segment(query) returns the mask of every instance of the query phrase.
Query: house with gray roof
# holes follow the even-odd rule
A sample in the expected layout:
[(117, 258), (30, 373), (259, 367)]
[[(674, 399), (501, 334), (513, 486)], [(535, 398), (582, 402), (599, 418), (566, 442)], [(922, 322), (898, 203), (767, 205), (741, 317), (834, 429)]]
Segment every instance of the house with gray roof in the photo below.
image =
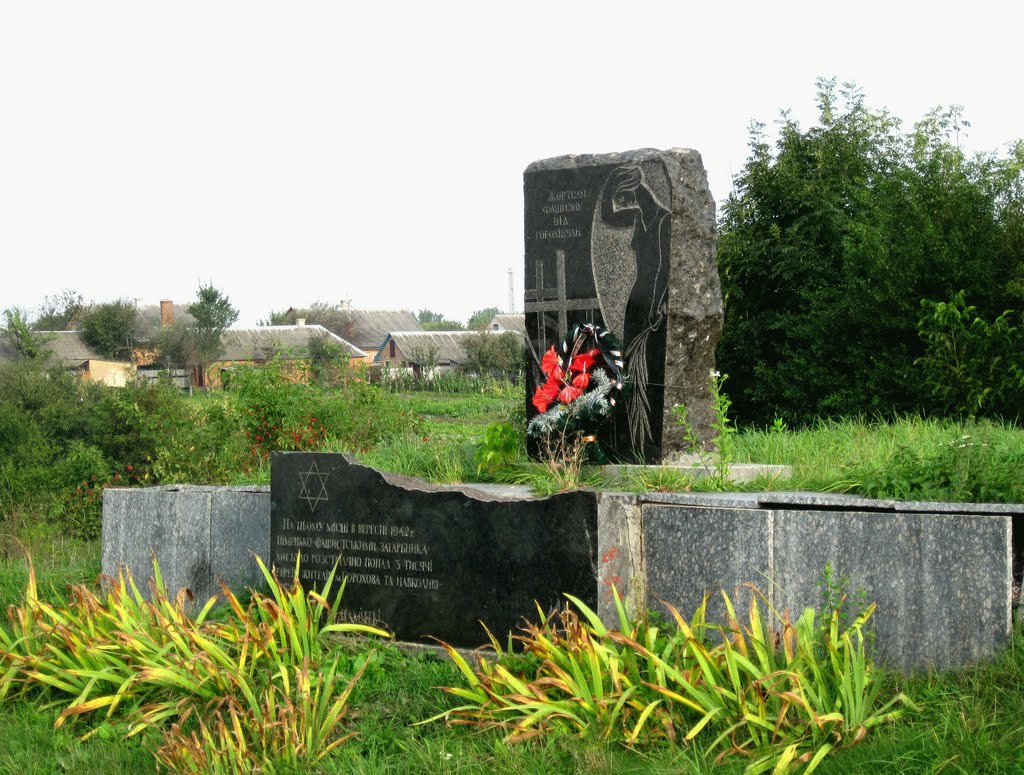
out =
[(526, 330), (525, 313), (518, 314), (500, 314), (493, 316), (487, 325), (487, 330), (497, 331), (501, 332), (510, 331), (526, 336)]
[[(42, 350), (48, 366), (58, 366), (79, 373), (83, 380), (100, 382), (112, 386), (122, 386), (134, 380), (135, 368), (133, 364), (127, 361), (119, 361), (110, 359), (97, 352), (86, 343), (80, 331), (37, 331), (34, 335)], [(0, 337), (0, 362), (18, 362), (22, 356), (5, 337)]]
[(232, 366), (264, 363), (277, 356), (294, 369), (303, 369), (313, 355), (314, 340), (322, 340), (333, 345), (342, 356), (352, 360), (368, 361), (371, 355), (320, 325), (307, 325), (303, 323), (295, 325), (261, 326), (254, 328), (226, 329), (221, 336), (221, 349), (216, 361), (208, 366), (205, 381), (196, 383), (212, 387), (222, 382), (223, 372), (230, 370)]
[(364, 359), (369, 357), (368, 353), (319, 325), (299, 325), (263, 326), (252, 328), (231, 328), (224, 331), (221, 337), (221, 349), (218, 361), (249, 362), (264, 362), (277, 355), (287, 359), (310, 357), (310, 342), (320, 337), (335, 344), (346, 357)]
[(390, 332), (423, 332), (422, 327), (414, 314), (407, 310), (374, 310), (348, 309), (351, 319), (351, 342), (369, 354), (368, 359), (376, 362), (375, 354), (379, 351)]
[(500, 335), (510, 333), (495, 330), (472, 331), (397, 331), (389, 332), (374, 359), (374, 363), (389, 369), (406, 369), (418, 374), (423, 370), (432, 371), (446, 371), (465, 365), (467, 361), (466, 343), (473, 337)]

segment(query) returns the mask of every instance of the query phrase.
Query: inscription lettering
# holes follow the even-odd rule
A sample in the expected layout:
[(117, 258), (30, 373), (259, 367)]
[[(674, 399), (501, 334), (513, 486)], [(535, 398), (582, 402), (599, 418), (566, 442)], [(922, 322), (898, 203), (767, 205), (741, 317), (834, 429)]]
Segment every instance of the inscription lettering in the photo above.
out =
[(535, 231), (535, 238), (539, 240), (557, 239), (570, 238), (570, 237), (577, 238), (582, 236), (582, 230), (575, 228), (560, 228), (556, 229), (547, 229)]
[[(441, 589), (440, 581), (428, 576), (433, 573), (433, 561), (429, 556), (429, 546), (413, 540), (417, 532), (411, 526), (373, 523), (329, 522), (286, 519), (282, 523), (288, 530), (305, 532), (313, 535), (277, 534), (273, 554), (275, 564), (283, 568), (293, 567), (297, 557), (301, 562), (300, 580), (310, 582), (325, 582), (335, 565), (349, 584), (431, 591)], [(379, 618), (379, 612), (356, 612), (358, 616)]]
[(547, 204), (542, 207), (542, 212), (546, 214), (573, 213), (578, 213), (582, 211), (582, 203), (578, 202), (570, 202), (566, 203)]
[(543, 214), (553, 216), (550, 228), (542, 228), (534, 231), (534, 238), (538, 240), (545, 240), (575, 238), (581, 238), (584, 232), (571, 221), (569, 215), (578, 216), (582, 214), (583, 202), (590, 194), (590, 190), (586, 188), (565, 190), (549, 190), (546, 203), (540, 208)]
[(588, 195), (589, 189), (588, 188), (576, 189), (555, 191), (553, 190), (548, 192), (548, 201), (553, 202), (569, 200), (585, 199)]
[(380, 609), (368, 610), (350, 610), (342, 609), (337, 612), (336, 621), (343, 623), (349, 623), (371, 625), (380, 625), (382, 622)]

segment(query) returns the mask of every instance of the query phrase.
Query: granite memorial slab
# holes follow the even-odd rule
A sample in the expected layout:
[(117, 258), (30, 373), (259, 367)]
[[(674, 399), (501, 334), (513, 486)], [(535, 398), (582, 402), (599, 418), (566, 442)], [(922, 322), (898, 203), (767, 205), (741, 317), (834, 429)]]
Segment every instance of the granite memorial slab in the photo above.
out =
[(430, 642), (431, 637), (470, 649), (488, 642), (482, 622), (503, 642), (509, 633), (517, 634), (525, 619), (537, 620), (536, 603), (547, 611), (565, 604), (564, 593), (574, 594), (596, 610), (598, 562), (597, 493), (582, 490), (544, 498), (508, 498), (478, 489), (434, 486), (415, 479), (379, 472), (338, 453), (274, 453), (272, 458), (271, 549), (273, 563), (282, 579), (290, 579), (298, 556), (301, 584), (318, 590), (336, 564), (346, 584), (340, 605), (343, 619), (386, 627), (400, 640)]
[(842, 512), (779, 510), (774, 518), (775, 602), (780, 611), (788, 607), (795, 616), (807, 606), (818, 607), (823, 603), (821, 576), (827, 563), (836, 577), (848, 577), (846, 592), (854, 609), (858, 600), (878, 606), (871, 624), (879, 657), (897, 666), (947, 668), (973, 663), (992, 654), (995, 646), (1008, 643), (1011, 633), (1012, 598), (1011, 593), (1012, 551), (1008, 516), (901, 512)]
[(709, 618), (724, 623), (720, 591), (727, 591), (739, 611), (745, 611), (748, 582), (759, 588), (778, 612), (787, 610), (794, 619), (807, 607), (820, 609), (824, 602), (823, 571), (830, 565), (834, 578), (844, 577), (851, 610), (861, 604), (877, 604), (871, 626), (877, 660), (903, 670), (961, 667), (993, 656), (1011, 640), (1016, 569), (1012, 523), (1024, 510), (1020, 504), (958, 504), (877, 500), (844, 495), (803, 492), (766, 492), (762, 493), (645, 493), (640, 495), (643, 569), (649, 606), (661, 601), (674, 605), (685, 615), (710, 593)]
[(751, 584), (766, 594), (771, 595), (770, 580), (773, 576), (772, 512), (756, 508), (655, 505), (644, 505), (642, 524), (648, 606), (671, 604), (688, 620), (707, 595), (707, 616), (710, 621), (725, 622), (725, 607), (721, 592), (726, 591), (737, 611), (746, 611), (752, 591), (747, 585)]
[(232, 487), (169, 485), (149, 488), (108, 488), (104, 490), (102, 532), (102, 573), (115, 578), (120, 567), (126, 568), (137, 581), (140, 590), (147, 591), (146, 581), (153, 575), (153, 556), (157, 558), (168, 591), (174, 596), (180, 588), (188, 589), (200, 606), (221, 590), (221, 581), (236, 590), (263, 586), (264, 580), (253, 554), (266, 558), (270, 537), (269, 507), (270, 493), (267, 487)]
[(480, 619), (500, 638), (536, 617), (535, 599), (547, 610), (564, 603), (563, 592), (573, 593), (599, 612), (607, 627), (617, 628), (612, 588), (616, 588), (634, 613), (668, 602), (688, 618), (706, 594), (712, 595), (708, 615), (721, 621), (720, 589), (728, 592), (741, 612), (746, 608), (749, 581), (766, 593), (775, 608), (794, 614), (822, 604), (821, 574), (826, 564), (850, 580), (846, 592), (878, 605), (873, 624), (877, 659), (901, 670), (961, 667), (998, 654), (1010, 641), (1022, 549), (1014, 531), (1024, 518), (1024, 504), (959, 504), (881, 500), (809, 492), (643, 493), (575, 492), (540, 498), (515, 487), (492, 485), (429, 485), (420, 480), (380, 473), (339, 456), (288, 454), (273, 458), (274, 495), (265, 487), (198, 487), (108, 488), (104, 493), (102, 569), (108, 576), (127, 566), (145, 593), (155, 553), (171, 593), (187, 587), (201, 603), (220, 590), (221, 579), (237, 591), (263, 584), (252, 553), (274, 562), (285, 579), (302, 554), (302, 581), (309, 589), (321, 585), (337, 559), (348, 583), (343, 602), (343, 618), (391, 626), (404, 641), (433, 635), (470, 648), (486, 641)]
[(597, 437), (606, 458), (614, 462), (657, 463), (686, 450), (685, 434), (672, 415), (673, 404), (685, 404), (693, 427), (704, 445), (713, 444), (713, 408), (708, 383), (724, 315), (715, 254), (715, 208), (699, 153), (686, 149), (657, 150), (646, 149), (613, 154), (566, 156), (531, 163), (524, 173), (525, 223), (525, 312), (534, 368), (526, 370), (528, 420), (539, 412), (530, 400), (540, 383), (539, 359), (553, 345), (559, 345), (576, 324), (593, 323), (613, 334), (620, 344), (624, 362), (624, 392), (607, 427)]

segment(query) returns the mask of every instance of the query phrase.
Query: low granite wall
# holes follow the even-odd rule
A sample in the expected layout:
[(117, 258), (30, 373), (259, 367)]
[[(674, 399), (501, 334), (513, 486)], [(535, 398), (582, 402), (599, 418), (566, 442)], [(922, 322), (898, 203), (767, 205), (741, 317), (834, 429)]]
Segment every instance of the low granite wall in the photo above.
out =
[[(1024, 519), (1024, 505), (913, 503), (805, 493), (642, 494), (601, 493), (595, 498), (597, 537), (590, 545), (593, 591), (580, 597), (594, 601), (607, 624), (617, 626), (611, 590), (614, 585), (636, 611), (668, 603), (688, 617), (707, 593), (712, 594), (711, 615), (721, 615), (721, 590), (727, 591), (740, 611), (746, 609), (753, 584), (777, 610), (787, 609), (794, 615), (823, 603), (821, 579), (826, 563), (849, 580), (847, 593), (878, 605), (873, 622), (877, 658), (902, 669), (959, 667), (996, 654), (1010, 640), (1014, 589), (1012, 521)], [(365, 593), (403, 596), (390, 615), (431, 605), (454, 607), (473, 598), (460, 593), (458, 584), (472, 575), (472, 590), (480, 588), (481, 558), (459, 560), (458, 545), (516, 545), (514, 535), (492, 536), (494, 516), (503, 509), (530, 510), (535, 501), (538, 515), (552, 513), (550, 499), (534, 497), (523, 488), (490, 486), (442, 487), (393, 476), (382, 477), (370, 488), (349, 488), (334, 506), (331, 485), (312, 490), (308, 471), (296, 487), (296, 514), (319, 512), (295, 533), (284, 500), (272, 509), (270, 488), (176, 487), (107, 490), (104, 494), (103, 571), (109, 575), (125, 564), (139, 580), (150, 576), (152, 552), (156, 553), (169, 588), (189, 587), (200, 603), (219, 590), (220, 578), (236, 589), (263, 583), (251, 552), (268, 561), (275, 557), (270, 521), (277, 518), (277, 554), (301, 540), (327, 547), (307, 530), (340, 531), (372, 523), (382, 504), (408, 501), (420, 504), (400, 517), (412, 527), (418, 513), (431, 513), (431, 524), (416, 528), (425, 558), (414, 566), (438, 583), (390, 587), (385, 577)], [(512, 592), (505, 583), (521, 571), (511, 562), (490, 561), (495, 599)], [(568, 548), (580, 542), (547, 517), (551, 544)], [(367, 476), (366, 468), (352, 463), (330, 469), (339, 481)], [(442, 537), (445, 509), (457, 515), (450, 535)], [(529, 572), (531, 590), (547, 575), (535, 569)], [(326, 471), (323, 457), (291, 460), (305, 467), (318, 460)], [(487, 611), (462, 612), (473, 619), (487, 619)], [(354, 577), (346, 594), (359, 595)], [(526, 600), (522, 616), (536, 615)], [(403, 622), (382, 622), (401, 632)], [(556, 597), (567, 590), (551, 588)]]
[(168, 590), (173, 594), (180, 588), (189, 588), (200, 606), (220, 590), (221, 579), (236, 590), (262, 585), (263, 579), (252, 553), (267, 561), (270, 541), (270, 487), (226, 487), (171, 485), (141, 489), (107, 488), (103, 496), (102, 543), (102, 569), (104, 574), (114, 576), (120, 566), (127, 567), (140, 586), (152, 576), (154, 553), (157, 558)]
[(808, 606), (818, 608), (824, 602), (822, 573), (828, 564), (836, 577), (848, 577), (846, 592), (855, 606), (858, 599), (878, 605), (872, 622), (878, 658), (902, 669), (961, 666), (995, 654), (1011, 638), (1013, 594), (1013, 518), (1024, 519), (1024, 506), (1012, 505), (899, 502), (810, 493), (763, 493), (755, 494), (693, 495), (650, 494), (643, 496), (642, 515), (645, 591), (649, 605), (660, 600), (691, 612), (706, 592), (716, 594), (711, 611), (722, 616), (719, 590), (727, 590), (739, 612), (747, 607), (752, 585), (760, 589), (778, 612), (788, 609), (794, 619)]

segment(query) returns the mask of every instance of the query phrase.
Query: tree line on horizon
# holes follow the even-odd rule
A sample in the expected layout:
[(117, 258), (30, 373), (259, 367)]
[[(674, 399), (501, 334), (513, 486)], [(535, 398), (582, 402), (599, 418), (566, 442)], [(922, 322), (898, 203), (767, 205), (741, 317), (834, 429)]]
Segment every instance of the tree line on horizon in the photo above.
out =
[[(154, 326), (132, 302), (123, 299), (100, 303), (86, 303), (80, 293), (69, 290), (43, 300), (35, 317), (20, 309), (4, 310), (4, 324), (0, 332), (23, 358), (36, 359), (43, 354), (48, 335), (58, 331), (80, 331), (83, 340), (99, 354), (114, 360), (133, 360), (139, 351), (148, 352), (155, 361), (173, 368), (203, 368), (218, 357), (223, 332), (237, 321), (238, 313), (226, 295), (209, 284), (201, 284), (195, 301), (185, 306), (186, 315), (167, 327)], [(270, 313), (259, 325), (295, 325), (300, 318), (312, 325), (319, 325), (348, 342), (354, 339), (354, 320), (350, 309), (315, 302), (308, 307)], [(515, 376), (522, 368), (521, 353), (514, 353), (510, 342), (486, 340), (467, 342), (467, 368)], [(474, 312), (465, 324), (445, 318), (443, 314), (426, 309), (419, 310), (417, 320), (426, 331), (483, 331), (500, 309), (489, 307)], [(310, 343), (310, 355), (315, 360), (336, 360), (345, 356), (332, 342)], [(430, 352), (423, 356), (429, 362)]]

